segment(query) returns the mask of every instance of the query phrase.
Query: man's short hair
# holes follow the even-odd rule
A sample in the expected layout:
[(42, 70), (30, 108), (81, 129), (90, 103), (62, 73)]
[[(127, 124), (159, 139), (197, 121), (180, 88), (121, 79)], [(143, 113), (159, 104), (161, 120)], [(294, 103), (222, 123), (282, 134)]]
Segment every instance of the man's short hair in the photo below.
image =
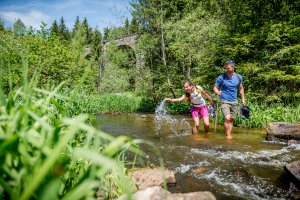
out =
[(229, 65), (233, 67), (236, 67), (236, 63), (232, 60), (228, 59), (230, 60), (227, 60), (224, 64), (225, 66)]

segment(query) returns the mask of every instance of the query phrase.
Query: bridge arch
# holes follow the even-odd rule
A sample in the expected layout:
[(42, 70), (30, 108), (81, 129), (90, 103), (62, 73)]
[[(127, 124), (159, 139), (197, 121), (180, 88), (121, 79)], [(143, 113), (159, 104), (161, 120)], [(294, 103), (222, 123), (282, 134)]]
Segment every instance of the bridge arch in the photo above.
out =
[[(144, 57), (140, 52), (139, 53), (135, 47), (135, 45), (137, 42), (139, 38), (139, 35), (135, 34), (131, 34), (120, 38), (115, 39), (114, 41), (117, 47), (119, 47), (126, 46), (131, 48), (132, 49), (135, 56), (135, 61), (136, 70), (140, 71), (144, 65)], [(98, 87), (100, 83), (101, 82), (104, 70), (108, 62), (107, 60), (103, 59), (102, 60), (100, 67), (99, 74)], [(110, 41), (106, 42), (104, 42), (101, 50), (102, 54), (105, 54), (109, 46), (112, 42)], [(139, 81), (139, 77), (136, 77), (136, 81), (134, 82), (138, 83)]]

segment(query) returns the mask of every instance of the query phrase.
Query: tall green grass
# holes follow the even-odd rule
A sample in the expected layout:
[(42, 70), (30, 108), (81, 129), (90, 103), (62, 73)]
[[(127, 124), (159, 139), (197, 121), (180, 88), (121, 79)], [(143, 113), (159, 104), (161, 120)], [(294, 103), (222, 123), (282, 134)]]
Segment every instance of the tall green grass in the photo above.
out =
[[(276, 104), (266, 105), (255, 102), (247, 102), (247, 106), (249, 106), (251, 110), (251, 119), (243, 119), (239, 117), (239, 111), (237, 115), (234, 124), (236, 126), (241, 126), (251, 128), (262, 128), (266, 127), (268, 123), (275, 122), (287, 122), (296, 123), (300, 122), (300, 104), (292, 106), (286, 106), (282, 104)], [(184, 114), (189, 115), (189, 104), (185, 102), (183, 103), (169, 103), (167, 106), (168, 112), (171, 114)], [(218, 113), (217, 118), (218, 124), (223, 124), (223, 115), (219, 104), (218, 106)], [(211, 122), (215, 121), (210, 117)]]
[(24, 87), (10, 93), (5, 96), (1, 89), (0, 122), (0, 198), (16, 200), (39, 199), (45, 200), (56, 199), (72, 200), (77, 199), (112, 199), (124, 193), (130, 193), (134, 187), (126, 173), (125, 162), (120, 156), (124, 150), (129, 150), (135, 153), (140, 153), (135, 146), (140, 141), (123, 136), (115, 138), (94, 128), (88, 121), (89, 116), (85, 114), (77, 114), (86, 111), (98, 110), (92, 107), (85, 107), (87, 103), (76, 107), (73, 101), (69, 101), (68, 97), (60, 93), (61, 85), (49, 91), (36, 88), (33, 82), (28, 83), (24, 74)]
[(129, 93), (125, 93), (97, 94), (88, 94), (83, 91), (72, 91), (70, 94), (66, 93), (69, 97), (69, 107), (75, 110), (70, 112), (75, 112), (79, 110), (85, 113), (108, 113), (133, 112), (139, 109), (142, 98), (133, 95)]
[(239, 117), (237, 117), (235, 121), (235, 125), (253, 128), (262, 128), (266, 127), (269, 123), (274, 122), (282, 122), (299, 123), (300, 121), (300, 104), (293, 106), (286, 106), (282, 104), (278, 104), (264, 105), (257, 103), (250, 102), (246, 104), (251, 108), (251, 115), (250, 119), (243, 119)]

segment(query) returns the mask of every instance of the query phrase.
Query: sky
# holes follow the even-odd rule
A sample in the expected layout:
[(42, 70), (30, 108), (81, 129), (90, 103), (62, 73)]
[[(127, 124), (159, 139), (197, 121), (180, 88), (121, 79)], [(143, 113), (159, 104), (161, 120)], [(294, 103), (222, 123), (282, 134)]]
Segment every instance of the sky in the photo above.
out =
[(31, 26), (34, 28), (39, 29), (42, 21), (50, 26), (53, 22), (55, 20), (59, 21), (62, 16), (64, 17), (65, 23), (69, 29), (72, 29), (77, 16), (79, 16), (81, 22), (86, 17), (90, 26), (93, 28), (97, 27), (101, 31), (106, 27), (119, 26), (123, 24), (126, 18), (131, 19), (130, 12), (130, 7), (129, 0), (0, 0), (0, 17), (4, 22), (6, 26), (11, 26), (19, 17), (27, 27)]

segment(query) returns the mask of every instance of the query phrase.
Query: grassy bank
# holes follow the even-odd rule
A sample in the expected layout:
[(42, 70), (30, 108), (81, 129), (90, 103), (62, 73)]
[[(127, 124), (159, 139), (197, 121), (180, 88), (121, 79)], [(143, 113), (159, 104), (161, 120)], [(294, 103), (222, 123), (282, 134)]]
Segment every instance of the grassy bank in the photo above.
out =
[(62, 94), (69, 99), (67, 106), (69, 109), (68, 113), (79, 114), (75, 112), (91, 113), (95, 114), (104, 113), (121, 113), (142, 112), (154, 112), (156, 105), (152, 102), (142, 97), (137, 96), (131, 93), (118, 93), (96, 94), (88, 94), (83, 91), (73, 91), (71, 92), (69, 91)]

